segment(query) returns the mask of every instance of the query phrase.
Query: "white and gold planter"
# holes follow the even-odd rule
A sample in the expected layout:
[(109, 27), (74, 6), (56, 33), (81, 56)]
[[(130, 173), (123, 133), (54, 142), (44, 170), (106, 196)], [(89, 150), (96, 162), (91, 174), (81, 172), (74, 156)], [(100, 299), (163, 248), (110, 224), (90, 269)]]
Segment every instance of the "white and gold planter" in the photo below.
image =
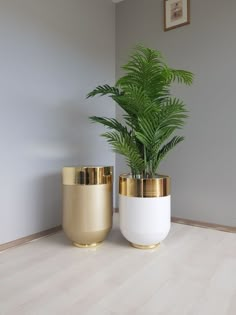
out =
[(164, 240), (168, 234), (170, 229), (171, 215), (170, 177), (161, 175), (158, 175), (154, 178), (134, 178), (127, 174), (122, 174), (119, 178), (119, 202), (120, 224), (120, 228), (123, 235), (134, 247), (142, 249), (149, 249), (154, 248), (160, 244), (160, 242)]
[(112, 175), (113, 167), (91, 166), (92, 167), (82, 166), (80, 167), (64, 167), (62, 172), (63, 178), (63, 229), (66, 235), (72, 242), (75, 246), (84, 248), (89, 247), (95, 247), (105, 239), (112, 227), (113, 204), (112, 200), (113, 198), (112, 189), (113, 191)]

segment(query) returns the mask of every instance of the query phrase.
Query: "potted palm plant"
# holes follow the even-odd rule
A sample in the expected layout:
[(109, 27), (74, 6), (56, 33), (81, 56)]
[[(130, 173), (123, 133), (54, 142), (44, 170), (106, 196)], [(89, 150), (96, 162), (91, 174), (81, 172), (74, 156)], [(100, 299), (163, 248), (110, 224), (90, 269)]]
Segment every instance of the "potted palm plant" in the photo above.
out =
[(179, 99), (172, 96), (169, 89), (174, 81), (188, 85), (192, 84), (193, 74), (189, 71), (173, 69), (168, 66), (159, 51), (138, 45), (135, 49), (128, 62), (122, 67), (125, 73), (113, 86), (105, 85), (97, 87), (86, 96), (91, 97), (98, 95), (107, 95), (113, 99), (123, 111), (123, 122), (113, 118), (90, 116), (91, 121), (104, 125), (108, 130), (103, 135), (116, 153), (123, 155), (130, 169), (130, 173), (119, 175), (119, 200), (120, 226), (122, 234), (135, 248), (155, 248), (167, 235), (170, 228), (170, 180), (168, 176), (158, 174), (158, 168), (160, 163), (171, 149), (184, 140), (183, 136), (172, 135), (176, 130), (182, 128), (187, 117), (187, 111), (184, 103)]

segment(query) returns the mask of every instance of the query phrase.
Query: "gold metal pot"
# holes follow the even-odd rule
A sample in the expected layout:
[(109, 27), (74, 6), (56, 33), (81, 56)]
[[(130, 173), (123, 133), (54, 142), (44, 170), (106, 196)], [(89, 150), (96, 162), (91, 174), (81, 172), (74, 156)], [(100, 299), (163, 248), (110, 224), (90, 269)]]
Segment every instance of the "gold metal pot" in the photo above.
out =
[(63, 229), (67, 237), (72, 241), (75, 246), (82, 247), (95, 247), (105, 239), (112, 227), (113, 201), (113, 190), (112, 175), (113, 167), (95, 166), (81, 166), (79, 167), (64, 167), (62, 172), (63, 178)]

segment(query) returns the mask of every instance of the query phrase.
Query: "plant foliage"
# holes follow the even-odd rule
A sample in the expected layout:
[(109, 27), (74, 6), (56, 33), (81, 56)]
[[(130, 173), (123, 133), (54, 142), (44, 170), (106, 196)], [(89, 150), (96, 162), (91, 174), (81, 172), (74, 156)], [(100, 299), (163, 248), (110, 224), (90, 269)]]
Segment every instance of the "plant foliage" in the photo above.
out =
[(129, 62), (122, 67), (125, 73), (116, 83), (115, 87), (107, 85), (98, 86), (86, 96), (91, 97), (98, 95), (102, 96), (107, 95), (113, 99), (124, 111), (123, 122), (119, 122), (115, 118), (111, 118), (92, 116), (90, 119), (107, 127), (107, 132), (101, 135), (106, 138), (111, 145), (114, 151), (124, 156), (133, 176), (140, 175), (144, 177), (153, 177), (157, 172), (159, 164), (169, 151), (185, 138), (181, 136), (173, 136), (173, 133), (178, 129), (182, 128), (187, 117), (187, 111), (184, 103), (179, 99), (172, 96), (170, 92), (170, 87), (173, 82), (183, 83), (187, 85), (191, 84), (193, 80), (193, 75), (190, 71), (171, 69), (165, 62), (159, 51), (144, 47), (139, 45), (135, 48), (134, 52), (131, 56)]

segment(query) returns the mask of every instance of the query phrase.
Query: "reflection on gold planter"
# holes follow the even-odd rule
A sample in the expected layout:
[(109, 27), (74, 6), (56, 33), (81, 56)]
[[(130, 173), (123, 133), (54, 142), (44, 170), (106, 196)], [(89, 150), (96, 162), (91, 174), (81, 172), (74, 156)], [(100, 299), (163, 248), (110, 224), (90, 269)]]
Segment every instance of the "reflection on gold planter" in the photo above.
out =
[(63, 178), (63, 229), (67, 237), (72, 241), (75, 246), (82, 247), (95, 247), (105, 239), (111, 229), (112, 225), (113, 204), (112, 199), (113, 194), (112, 175), (113, 167), (89, 166), (82, 166), (80, 167), (64, 167), (62, 172)]

